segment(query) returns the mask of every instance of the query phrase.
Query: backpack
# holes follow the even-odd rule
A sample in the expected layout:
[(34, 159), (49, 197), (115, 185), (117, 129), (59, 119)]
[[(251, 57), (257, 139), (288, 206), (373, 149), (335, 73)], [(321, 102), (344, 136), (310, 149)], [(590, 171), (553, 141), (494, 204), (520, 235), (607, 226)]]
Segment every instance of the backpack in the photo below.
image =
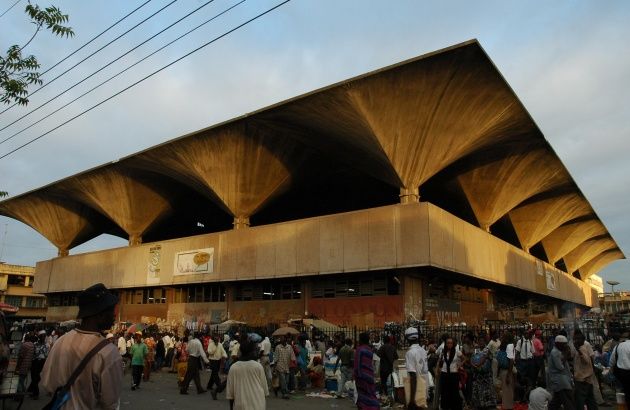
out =
[(498, 350), (496, 354), (496, 358), (498, 365), (499, 369), (508, 369), (509, 367), (509, 360), (507, 356), (507, 352), (504, 350)]

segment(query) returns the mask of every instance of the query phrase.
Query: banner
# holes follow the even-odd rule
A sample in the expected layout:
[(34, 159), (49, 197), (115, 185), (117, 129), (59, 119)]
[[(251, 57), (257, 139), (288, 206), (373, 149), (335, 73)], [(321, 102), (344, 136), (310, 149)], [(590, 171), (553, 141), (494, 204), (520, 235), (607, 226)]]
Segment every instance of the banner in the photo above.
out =
[(556, 276), (555, 272), (548, 270), (546, 272), (546, 279), (547, 289), (550, 290), (555, 291), (557, 287), (557, 283)]
[(160, 283), (161, 257), (161, 245), (157, 245), (149, 248), (149, 252), (147, 268), (147, 284), (155, 284)]
[(214, 248), (204, 248), (176, 253), (174, 264), (174, 275), (202, 274), (207, 273), (213, 273), (214, 252)]

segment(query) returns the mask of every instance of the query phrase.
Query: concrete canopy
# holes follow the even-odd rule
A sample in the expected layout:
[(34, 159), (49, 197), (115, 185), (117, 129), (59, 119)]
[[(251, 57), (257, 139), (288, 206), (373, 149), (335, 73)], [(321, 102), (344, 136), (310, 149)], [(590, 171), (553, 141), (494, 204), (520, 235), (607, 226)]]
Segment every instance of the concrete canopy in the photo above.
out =
[[(624, 256), (526, 110), (477, 41), (472, 40), (348, 80), (199, 131), (0, 203), (0, 212), (29, 224), (62, 249), (67, 249), (104, 231), (94, 220), (104, 217), (124, 230), (135, 244), (167, 214), (178, 214), (169, 198), (176, 195), (173, 181), (197, 192), (233, 217), (235, 227), (247, 227), (250, 218), (283, 193), (302, 183), (300, 173), (304, 158), (322, 157), (329, 158), (398, 189), (402, 203), (419, 201), (423, 185), (440, 173), (448, 173), (460, 186), (479, 226), (486, 230), (495, 222), (508, 216), (523, 248), (527, 250), (541, 241), (552, 263), (567, 255), (570, 267), (592, 274), (606, 262)], [(605, 244), (590, 245), (602, 235), (608, 235)], [(147, 170), (154, 176), (148, 181), (138, 176)], [(88, 213), (77, 212), (77, 207), (90, 209)]]

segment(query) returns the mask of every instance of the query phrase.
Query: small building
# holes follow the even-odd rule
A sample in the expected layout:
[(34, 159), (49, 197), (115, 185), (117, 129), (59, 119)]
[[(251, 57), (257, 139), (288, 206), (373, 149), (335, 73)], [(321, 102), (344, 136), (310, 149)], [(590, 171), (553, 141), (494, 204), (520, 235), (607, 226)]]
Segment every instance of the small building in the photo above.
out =
[(46, 295), (33, 293), (33, 285), (35, 268), (30, 266), (14, 265), (0, 262), (0, 301), (6, 304), (11, 305), (19, 309), (15, 316), (17, 319), (44, 319), (46, 315), (47, 307)]

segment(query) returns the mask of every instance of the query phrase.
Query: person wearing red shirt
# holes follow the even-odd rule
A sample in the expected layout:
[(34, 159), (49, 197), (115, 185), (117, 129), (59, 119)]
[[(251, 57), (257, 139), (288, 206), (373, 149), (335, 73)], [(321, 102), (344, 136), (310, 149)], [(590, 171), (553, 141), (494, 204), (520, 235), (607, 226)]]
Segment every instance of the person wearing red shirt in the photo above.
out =
[(540, 372), (543, 371), (544, 373), (544, 359), (545, 347), (542, 341), (542, 331), (539, 329), (537, 329), (534, 334), (534, 338), (532, 339), (534, 363), (536, 367), (536, 378), (539, 379), (540, 377)]

